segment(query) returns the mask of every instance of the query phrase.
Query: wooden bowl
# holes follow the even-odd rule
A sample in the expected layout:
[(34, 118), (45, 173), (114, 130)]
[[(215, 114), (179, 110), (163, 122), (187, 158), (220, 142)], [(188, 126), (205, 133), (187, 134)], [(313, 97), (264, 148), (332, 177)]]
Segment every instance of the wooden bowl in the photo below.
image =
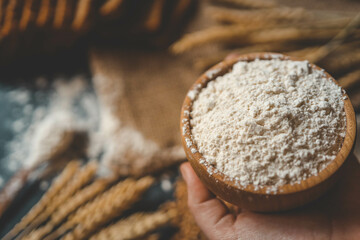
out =
[[(191, 133), (190, 114), (192, 108), (192, 104), (196, 93), (206, 86), (208, 82), (213, 80), (218, 76), (223, 75), (231, 70), (233, 65), (239, 61), (252, 61), (256, 59), (260, 59), (267, 60), (277, 58), (283, 60), (300, 60), (295, 58), (275, 53), (256, 53), (250, 54), (242, 55), (232, 59), (225, 60), (216, 65), (200, 76), (190, 89), (188, 94), (184, 101), (182, 108), (180, 126), (183, 146), (185, 150), (187, 157), (196, 173), (204, 184), (217, 196), (226, 201), (245, 209), (261, 212), (282, 211), (297, 207), (307, 203), (321, 196), (327, 190), (331, 187), (338, 178), (343, 169), (347, 158), (351, 152), (354, 144), (356, 132), (356, 123), (355, 114), (351, 102), (344, 91), (344, 107), (346, 114), (346, 133), (343, 144), (336, 157), (329, 165), (316, 176), (312, 176), (298, 184), (288, 184), (279, 187), (277, 193), (267, 193), (267, 188), (272, 186), (265, 187), (255, 190), (253, 184), (243, 188), (233, 180), (228, 180), (225, 175), (219, 172), (213, 172), (214, 168), (205, 161), (202, 155), (198, 150), (196, 144), (192, 139)], [(329, 74), (325, 72), (329, 80), (336, 82)], [(313, 64), (310, 64), (313, 69), (322, 69)]]

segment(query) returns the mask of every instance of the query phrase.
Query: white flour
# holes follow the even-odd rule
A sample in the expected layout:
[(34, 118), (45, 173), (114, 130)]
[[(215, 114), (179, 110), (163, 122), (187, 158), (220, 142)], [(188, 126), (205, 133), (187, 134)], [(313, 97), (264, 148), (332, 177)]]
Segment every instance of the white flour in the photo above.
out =
[(313, 175), (317, 175), (336, 155), (341, 146), (345, 131), (346, 122), (345, 118), (342, 89), (338, 86), (324, 77), (323, 72), (311, 69), (306, 61), (284, 61), (276, 59), (273, 60), (257, 60), (249, 63), (245, 62), (239, 62), (235, 64), (232, 71), (211, 81), (196, 97), (192, 107), (191, 118), (192, 134), (199, 151), (204, 157), (206, 162), (230, 178), (238, 181), (241, 185), (246, 186), (252, 184), (257, 188), (265, 186), (273, 186), (272, 191), (276, 192), (277, 187), (286, 184), (294, 184)]
[[(89, 136), (89, 145), (87, 151), (88, 157), (98, 159), (101, 165), (98, 174), (107, 175), (111, 174), (115, 167), (119, 168), (118, 173), (125, 175), (145, 171), (153, 165), (165, 165), (169, 162), (182, 160), (186, 157), (181, 146), (176, 146), (162, 149), (153, 141), (145, 138), (141, 133), (134, 128), (121, 123), (120, 117), (115, 112), (118, 95), (123, 93), (117, 87), (109, 86), (101, 79), (100, 87), (110, 88), (107, 94), (98, 96), (90, 90), (90, 86), (82, 76), (66, 80), (59, 79), (51, 83), (50, 89), (45, 89), (49, 84), (46, 79), (40, 78), (36, 81), (38, 89), (34, 92), (27, 89), (17, 89), (6, 93), (9, 103), (22, 110), (16, 116), (16, 120), (9, 123), (11, 129), (15, 136), (6, 146), (7, 156), (1, 162), (0, 167), (5, 167), (12, 172), (24, 167), (31, 167), (38, 162), (48, 160), (48, 158), (64, 139), (67, 132), (74, 132), (78, 131), (87, 132)], [(36, 96), (40, 94), (48, 95), (49, 90), (50, 95), (40, 101)], [(37, 104), (32, 103), (32, 98), (37, 98)], [(4, 181), (0, 175), (0, 188)], [(117, 78), (115, 84), (122, 84)]]
[[(12, 129), (15, 134), (14, 139), (7, 144), (6, 149), (8, 153), (3, 164), (8, 167), (10, 171), (15, 171), (22, 167), (32, 167), (37, 161), (46, 160), (48, 156), (64, 137), (65, 131), (93, 131), (98, 128), (99, 116), (96, 96), (88, 90), (88, 84), (82, 76), (77, 76), (69, 80), (58, 79), (53, 82), (50, 89), (51, 93), (49, 97), (42, 100), (45, 104), (36, 106), (31, 102), (32, 94), (30, 90), (22, 89), (17, 89), (8, 93), (8, 98), (11, 104), (22, 107), (22, 112), (12, 124)], [(34, 98), (41, 94), (50, 91), (42, 89), (47, 86), (47, 81), (43, 78), (39, 78), (37, 81), (38, 88), (34, 94)]]

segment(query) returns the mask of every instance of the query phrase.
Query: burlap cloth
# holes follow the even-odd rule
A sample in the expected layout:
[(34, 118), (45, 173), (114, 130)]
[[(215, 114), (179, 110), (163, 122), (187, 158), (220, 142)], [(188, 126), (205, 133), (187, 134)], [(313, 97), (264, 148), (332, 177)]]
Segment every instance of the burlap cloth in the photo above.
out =
[[(107, 104), (113, 104), (113, 108), (117, 115), (125, 124), (129, 124), (142, 132), (145, 137), (154, 141), (162, 147), (165, 147), (180, 144), (179, 127), (180, 110), (181, 104), (189, 87), (196, 78), (199, 73), (189, 70), (193, 67), (186, 61), (184, 57), (173, 57), (164, 52), (144, 52), (124, 50), (110, 51), (101, 51), (93, 50), (91, 58), (94, 74), (104, 76), (95, 78), (95, 84), (97, 92), (103, 100), (102, 103)], [(104, 80), (109, 87), (105, 89), (98, 85), (105, 85)], [(116, 96), (112, 95), (111, 91), (117, 91)]]

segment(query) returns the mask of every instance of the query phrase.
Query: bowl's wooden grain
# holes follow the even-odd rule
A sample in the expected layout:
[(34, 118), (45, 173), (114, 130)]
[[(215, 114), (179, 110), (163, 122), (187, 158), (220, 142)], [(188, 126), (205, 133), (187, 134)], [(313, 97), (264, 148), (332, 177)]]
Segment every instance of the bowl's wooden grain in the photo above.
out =
[[(344, 92), (344, 106), (346, 114), (346, 134), (341, 148), (335, 159), (323, 170), (317, 176), (313, 176), (305, 180), (298, 184), (280, 186), (277, 193), (266, 194), (267, 186), (256, 190), (251, 184), (245, 188), (240, 186), (234, 181), (229, 179), (223, 174), (219, 172), (210, 174), (205, 162), (201, 161), (203, 157), (197, 150), (196, 144), (191, 140), (192, 145), (188, 146), (187, 142), (191, 137), (190, 115), (193, 99), (188, 96), (185, 99), (182, 108), (180, 126), (183, 146), (187, 156), (193, 168), (203, 183), (216, 195), (222, 199), (245, 209), (262, 212), (281, 211), (297, 207), (307, 203), (321, 196), (325, 191), (329, 189), (338, 178), (345, 164), (347, 158), (351, 152), (354, 144), (356, 132), (356, 122), (354, 110), (348, 96)], [(262, 59), (269, 59), (278, 58), (284, 60), (298, 60), (298, 59), (280, 54), (274, 53), (256, 53), (243, 55), (221, 62), (210, 69), (205, 73), (199, 77), (190, 90), (199, 90), (207, 85), (208, 82), (229, 71), (236, 62), (241, 61), (252, 61), (257, 58)], [(329, 80), (336, 82), (329, 74), (325, 72)], [(312, 63), (311, 68), (321, 69)]]

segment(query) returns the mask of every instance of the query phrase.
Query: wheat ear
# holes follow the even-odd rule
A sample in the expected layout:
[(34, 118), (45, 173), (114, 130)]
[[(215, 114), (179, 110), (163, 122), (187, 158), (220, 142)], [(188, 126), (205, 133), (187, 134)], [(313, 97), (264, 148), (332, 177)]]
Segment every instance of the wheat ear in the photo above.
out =
[(61, 174), (57, 177), (48, 190), (41, 199), (22, 219), (4, 238), (4, 240), (13, 238), (15, 236), (41, 214), (44, 209), (51, 203), (55, 197), (63, 188), (73, 177), (80, 167), (80, 163), (77, 161), (70, 161), (65, 168)]
[(22, 234), (27, 234), (48, 219), (55, 210), (64, 203), (80, 189), (90, 181), (94, 176), (96, 172), (97, 168), (97, 164), (94, 160), (82, 168), (77, 173), (68, 183), (58, 194), (56, 198), (53, 199), (51, 203), (49, 203), (38, 217), (34, 219), (30, 225), (24, 230)]
[(121, 215), (123, 211), (127, 210), (133, 203), (137, 201), (140, 197), (150, 186), (154, 182), (154, 178), (147, 176), (137, 180), (131, 179), (127, 179), (114, 186), (92, 201), (83, 206), (79, 209), (58, 229), (46, 239), (54, 239), (70, 229), (74, 230), (67, 235), (67, 239), (81, 239), (85, 238), (97, 229), (113, 219), (114, 218)]
[(173, 208), (168, 210), (161, 210), (151, 213), (136, 213), (129, 217), (101, 230), (100, 232), (92, 236), (89, 240), (103, 240), (107, 239), (110, 240), (135, 239), (141, 237), (150, 232), (169, 223), (174, 218), (177, 216), (177, 209)]
[(93, 183), (79, 191), (74, 196), (69, 199), (51, 215), (51, 219), (49, 221), (46, 225), (39, 228), (29, 234), (25, 239), (41, 239), (50, 232), (70, 214), (78, 208), (87, 202), (92, 199), (100, 193), (104, 191), (109, 184), (115, 180), (113, 179), (96, 179)]

